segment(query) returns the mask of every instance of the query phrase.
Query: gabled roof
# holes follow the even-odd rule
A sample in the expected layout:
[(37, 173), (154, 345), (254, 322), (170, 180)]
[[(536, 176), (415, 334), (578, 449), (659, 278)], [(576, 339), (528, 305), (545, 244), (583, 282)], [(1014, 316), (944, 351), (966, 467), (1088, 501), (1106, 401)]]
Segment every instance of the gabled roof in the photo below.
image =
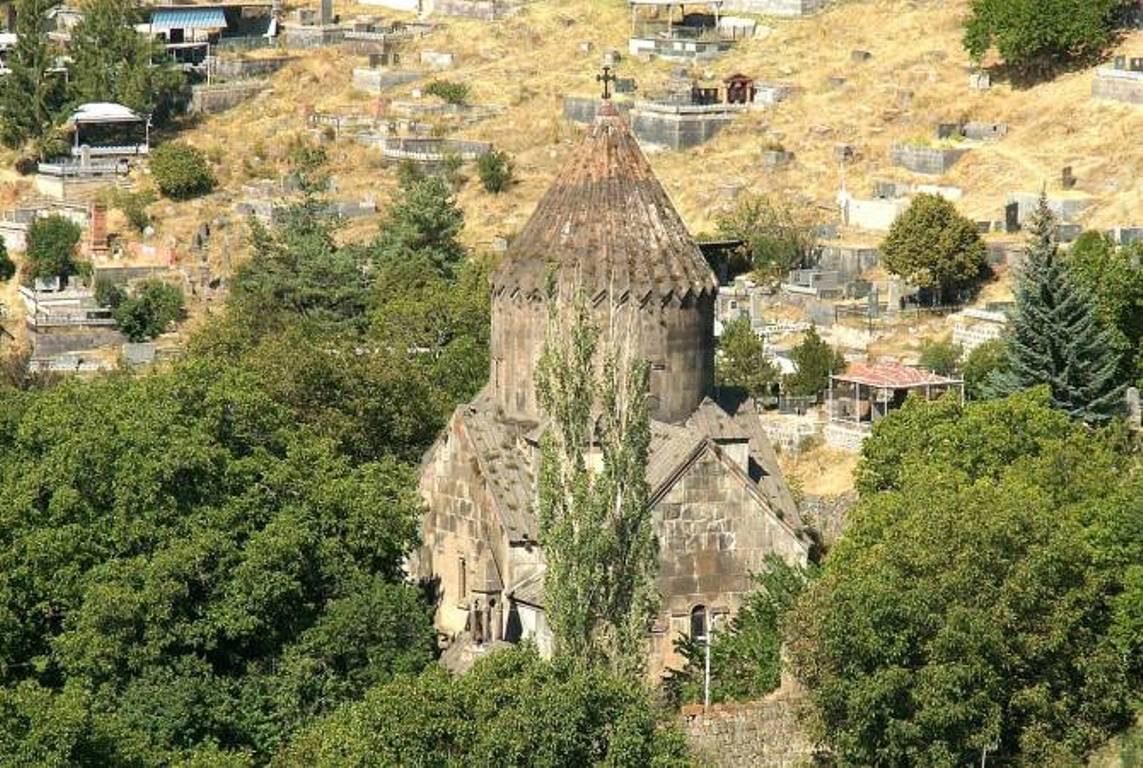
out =
[[(647, 479), (653, 496), (660, 495), (703, 450), (705, 445), (742, 440), (748, 443), (749, 466), (741, 471), (743, 482), (759, 495), (765, 506), (794, 531), (802, 526), (795, 502), (782, 477), (776, 457), (756, 413), (739, 409), (737, 403), (729, 402), (721, 405), (706, 397), (684, 425), (652, 421), (647, 471)], [(506, 421), (497, 413), (486, 389), (469, 404), (457, 409), (464, 435), (471, 445), (480, 471), (509, 541), (539, 541), (534, 467), (531, 453), (545, 426)]]
[(641, 303), (653, 295), (663, 298), (716, 292), (715, 277), (624, 121), (610, 102), (605, 101), (588, 133), (544, 195), (520, 234), (515, 238), (492, 276), (493, 290), (518, 291), (530, 296), (543, 292), (549, 271), (558, 273), (560, 284), (583, 290), (592, 300), (607, 292), (618, 300), (630, 297)]
[(897, 363), (880, 363), (874, 364), (852, 363), (844, 373), (836, 374), (832, 377), (836, 380), (883, 388), (903, 388), (930, 385), (942, 385), (958, 383), (959, 381), (924, 370)]

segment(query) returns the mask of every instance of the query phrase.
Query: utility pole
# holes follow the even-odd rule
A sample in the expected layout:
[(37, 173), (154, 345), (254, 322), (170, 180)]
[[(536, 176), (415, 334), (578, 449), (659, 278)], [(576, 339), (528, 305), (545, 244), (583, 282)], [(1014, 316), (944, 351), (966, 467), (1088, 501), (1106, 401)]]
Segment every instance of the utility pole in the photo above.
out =
[(704, 715), (710, 707), (710, 687), (711, 677), (710, 668), (711, 638), (713, 631), (713, 620), (711, 620), (708, 625), (706, 633), (705, 644), (705, 661), (704, 684)]

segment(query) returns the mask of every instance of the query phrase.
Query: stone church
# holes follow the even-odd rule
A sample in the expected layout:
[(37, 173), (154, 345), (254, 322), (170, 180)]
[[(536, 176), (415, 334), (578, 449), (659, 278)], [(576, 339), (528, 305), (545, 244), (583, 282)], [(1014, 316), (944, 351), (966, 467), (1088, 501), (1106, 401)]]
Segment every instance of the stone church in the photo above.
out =
[(810, 545), (771, 446), (753, 409), (715, 401), (713, 317), (718, 282), (622, 118), (606, 99), (592, 125), (492, 275), (491, 379), (473, 401), (456, 409), (445, 431), (426, 455), (419, 486), (428, 509), (423, 526), (423, 546), (412, 564), (418, 576), (438, 581), (437, 627), (446, 637), (477, 643), (532, 637), (542, 649), (550, 649), (551, 636), (544, 618), (544, 556), (535, 506), (539, 441), (544, 427), (532, 379), (549, 323), (547, 280), (556, 279), (561, 297), (581, 290), (600, 314), (625, 312), (625, 335), (651, 367), (652, 440), (647, 471), (660, 558), (660, 613), (649, 632), (648, 667), (654, 673), (681, 664), (672, 643), (680, 634), (703, 637), (710, 625), (734, 614), (767, 555), (774, 554), (791, 563), (805, 563)]

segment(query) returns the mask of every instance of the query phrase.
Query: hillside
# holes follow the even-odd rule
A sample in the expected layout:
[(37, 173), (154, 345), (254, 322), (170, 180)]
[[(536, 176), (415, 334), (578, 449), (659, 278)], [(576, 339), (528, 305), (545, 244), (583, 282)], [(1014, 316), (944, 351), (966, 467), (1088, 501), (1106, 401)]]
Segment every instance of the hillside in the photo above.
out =
[[(1090, 99), (1091, 71), (1069, 73), (1031, 89), (1017, 90), (1000, 81), (988, 92), (970, 91), (959, 26), (967, 0), (933, 3), (869, 0), (840, 3), (814, 18), (763, 21), (773, 32), (741, 43), (731, 53), (692, 72), (695, 76), (719, 78), (740, 70), (763, 81), (796, 85), (796, 96), (774, 107), (741, 116), (714, 140), (693, 150), (658, 154), (651, 160), (693, 232), (708, 231), (717, 209), (728, 204), (727, 185), (777, 193), (822, 207), (827, 219), (841, 179), (834, 144), (851, 143), (859, 153), (847, 170), (847, 186), (854, 195), (869, 196), (874, 179), (933, 181), (889, 165), (889, 149), (895, 142), (934, 138), (937, 122), (964, 119), (1009, 123), (1005, 140), (975, 147), (938, 182), (963, 188), (961, 208), (975, 218), (1001, 219), (1006, 195), (1017, 191), (1058, 190), (1061, 167), (1071, 164), (1078, 179), (1075, 192), (1094, 198), (1083, 222), (1096, 228), (1143, 221), (1143, 150), (1137, 137), (1143, 133), (1143, 111), (1129, 105)], [(625, 52), (629, 23), (624, 2), (559, 0), (528, 5), (514, 17), (494, 24), (443, 18), (441, 29), (407, 46), (406, 61), (422, 50), (453, 52), (459, 57), (456, 69), (439, 75), (471, 84), (474, 103), (500, 105), (503, 114), (464, 129), (459, 135), (491, 141), (514, 156), (519, 182), (509, 193), (493, 198), (469, 183), (459, 197), (468, 214), (467, 239), (474, 247), (519, 228), (571, 147), (576, 128), (561, 118), (562, 96), (594, 94), (599, 52), (611, 48)], [(304, 132), (304, 109), (336, 113), (373, 113), (377, 98), (352, 90), (351, 70), (366, 61), (333, 48), (305, 53), (300, 61), (274, 76), (272, 90), (224, 114), (204, 120), (185, 134), (186, 139), (207, 149), (222, 170), (223, 190), (207, 200), (169, 211), (163, 233), (182, 240), (201, 216), (229, 209), (240, 184), (272, 173), (290, 138)], [(378, 151), (340, 141), (333, 153), (341, 198), (385, 197), (394, 187), (394, 173), (381, 165)], [(619, 74), (636, 78), (642, 92), (657, 88), (678, 65), (641, 62), (624, 55)], [(797, 155), (794, 165), (777, 173), (764, 169), (758, 159), (761, 144), (775, 139)], [(1143, 32), (1125, 38), (1122, 50), (1137, 51), (1143, 44)], [(390, 89), (381, 98), (408, 98), (412, 85)], [(849, 54), (858, 48), (873, 54), (867, 62), (854, 63)], [(382, 11), (359, 6), (340, 10), (343, 16)], [(877, 242), (877, 234), (854, 233), (853, 240)], [(847, 78), (839, 89), (827, 81), (832, 75)], [(580, 51), (584, 40), (595, 44), (591, 54)], [(367, 232), (371, 227), (359, 221), (352, 230)]]

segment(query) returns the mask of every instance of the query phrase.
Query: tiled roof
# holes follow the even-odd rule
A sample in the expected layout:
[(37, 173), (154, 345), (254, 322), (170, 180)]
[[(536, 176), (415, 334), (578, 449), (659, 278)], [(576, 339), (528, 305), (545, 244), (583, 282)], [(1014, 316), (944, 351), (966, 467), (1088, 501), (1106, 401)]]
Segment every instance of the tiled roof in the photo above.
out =
[(941, 385), (954, 383), (958, 381), (925, 370), (896, 363), (880, 363), (874, 364), (852, 363), (845, 372), (834, 376), (837, 380), (884, 388), (898, 388), (929, 385)]
[(609, 102), (605, 102), (591, 129), (538, 204), (523, 230), (514, 240), (492, 276), (493, 290), (537, 295), (544, 291), (549, 271), (557, 271), (561, 285), (582, 289), (592, 300), (608, 292), (619, 301), (629, 296), (640, 303), (653, 295), (663, 298), (714, 293), (718, 287), (710, 268), (623, 120)]

